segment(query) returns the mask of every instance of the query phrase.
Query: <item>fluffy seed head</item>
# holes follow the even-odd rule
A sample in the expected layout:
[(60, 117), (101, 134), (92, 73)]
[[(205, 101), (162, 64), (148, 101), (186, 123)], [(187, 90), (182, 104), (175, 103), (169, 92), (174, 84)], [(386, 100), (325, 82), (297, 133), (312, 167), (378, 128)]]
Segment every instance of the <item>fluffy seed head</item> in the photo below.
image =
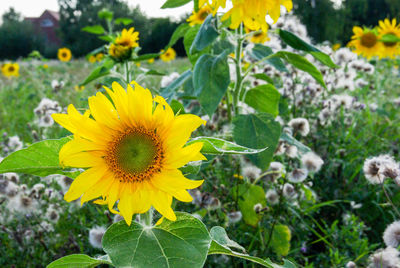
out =
[(235, 212), (231, 212), (227, 214), (228, 219), (230, 224), (234, 224), (238, 222), (242, 219), (242, 213), (239, 211), (233, 211)]
[(309, 172), (318, 172), (323, 164), (324, 162), (320, 157), (313, 152), (309, 152), (305, 154), (304, 154), (301, 159), (302, 164), (308, 171)]
[(248, 164), (242, 168), (242, 176), (247, 178), (253, 181), (258, 178), (261, 174), (261, 170), (257, 167), (253, 165), (249, 164)]
[(102, 243), (101, 245), (102, 238), (106, 230), (105, 228), (101, 226), (96, 226), (98, 227), (93, 227), (89, 232), (89, 242), (92, 246), (92, 247), (100, 249), (102, 248)]
[(296, 133), (298, 133), (303, 136), (307, 136), (310, 130), (310, 128), (308, 120), (304, 118), (295, 118), (291, 120), (290, 120), (288, 124), (293, 130)]
[(266, 196), (267, 201), (272, 205), (274, 205), (279, 203), (279, 197), (275, 189), (271, 189), (267, 191)]
[(297, 169), (293, 169), (290, 173), (289, 172), (287, 177), (290, 182), (294, 183), (298, 183), (302, 182), (307, 178), (308, 174), (308, 173), (307, 169), (301, 168), (295, 168)]
[(368, 267), (371, 268), (395, 268), (400, 267), (400, 264), (399, 253), (396, 248), (390, 247), (385, 248), (387, 249), (381, 249), (377, 250), (374, 254), (371, 255), (369, 259), (370, 263)]
[(383, 239), (386, 245), (386, 246), (396, 248), (400, 243), (400, 221), (395, 221), (386, 228), (383, 235)]

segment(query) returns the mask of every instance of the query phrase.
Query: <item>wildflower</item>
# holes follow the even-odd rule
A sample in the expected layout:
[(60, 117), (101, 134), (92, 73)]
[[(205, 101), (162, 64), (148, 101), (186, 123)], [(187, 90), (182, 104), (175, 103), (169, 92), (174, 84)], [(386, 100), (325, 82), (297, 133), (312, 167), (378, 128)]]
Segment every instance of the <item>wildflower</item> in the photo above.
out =
[(266, 198), (268, 202), (272, 205), (278, 204), (279, 202), (279, 198), (278, 194), (275, 189), (271, 189), (266, 192)]
[(160, 59), (165, 62), (169, 62), (175, 59), (176, 58), (176, 54), (175, 50), (171, 47), (166, 50), (167, 51), (161, 50), (162, 54), (160, 55)]
[(256, 204), (255, 204), (253, 208), (256, 213), (260, 213), (263, 208), (262, 204), (258, 203)]
[(290, 120), (288, 124), (293, 130), (296, 133), (298, 133), (303, 136), (307, 136), (310, 130), (309, 124), (307, 119), (303, 118), (295, 118), (291, 120)]
[(7, 207), (8, 205), (9, 210), (14, 211), (23, 212), (21, 213), (26, 213), (30, 212), (35, 209), (36, 203), (33, 199), (23, 194), (20, 194), (11, 199), (12, 200), (8, 203)]
[(285, 152), (286, 154), (289, 158), (293, 158), (297, 157), (298, 152), (298, 148), (297, 147), (293, 145), (289, 145), (289, 147), (288, 145)]
[(290, 173), (289, 172), (287, 177), (290, 182), (294, 183), (298, 183), (302, 182), (307, 178), (308, 174), (308, 173), (307, 169), (301, 168), (295, 168), (297, 169), (293, 169)]
[(23, 145), (23, 144), (18, 136), (13, 136), (8, 138), (7, 147), (12, 151), (16, 151), (22, 149)]
[(308, 152), (302, 156), (301, 160), (303, 167), (305, 167), (308, 171), (309, 172), (318, 172), (323, 164), (324, 162), (320, 157), (313, 152)]
[(48, 64), (44, 64), (42, 67), (44, 68), (42, 69), (48, 69), (49, 65), (48, 67)]
[(44, 115), (44, 116), (40, 118), (38, 125), (40, 127), (49, 127), (53, 125), (54, 123), (54, 121), (50, 115)]
[(4, 173), (3, 176), (6, 180), (12, 181), (14, 183), (18, 184), (19, 182), (19, 175), (16, 173), (11, 172), (7, 173)]
[(65, 48), (62, 48), (58, 49), (58, 51), (57, 55), (59, 60), (65, 62), (67, 62), (71, 60), (72, 54), (70, 50), (70, 49), (63, 47)]
[[(393, 174), (392, 169), (396, 173), (398, 168), (396, 163), (392, 157), (388, 155), (381, 155), (379, 156), (366, 159), (363, 166), (363, 170), (366, 178), (371, 184), (379, 184), (383, 183), (384, 179), (391, 176), (395, 179), (399, 176), (392, 176)], [(382, 173), (385, 172), (385, 174)]]
[(399, 254), (398, 250), (392, 247), (388, 247), (385, 249), (380, 249), (378, 250), (373, 254), (369, 257), (370, 265), (367, 267), (374, 268), (387, 268), (400, 267), (400, 263)]
[(149, 59), (146, 61), (150, 64), (154, 63), (155, 59), (153, 58)]
[(95, 201), (100, 204), (108, 204), (110, 211), (116, 213), (113, 207), (118, 199), (118, 209), (129, 226), (133, 214), (147, 212), (152, 206), (164, 216), (170, 220), (175, 220), (176, 216), (171, 207), (173, 197), (184, 202), (192, 202), (192, 198), (186, 190), (196, 188), (201, 185), (203, 181), (194, 181), (186, 179), (178, 168), (191, 161), (197, 161), (207, 159), (200, 153), (203, 143), (196, 143), (183, 147), (195, 129), (206, 122), (199, 117), (191, 114), (179, 115), (175, 116), (170, 106), (161, 96), (152, 97), (150, 91), (133, 82), (134, 90), (129, 84), (127, 91), (114, 81), (111, 89), (104, 87), (113, 102), (112, 104), (101, 92), (89, 98), (89, 110), (82, 116), (72, 104), (68, 108), (68, 114), (53, 114), (54, 120), (75, 134), (74, 139), (66, 144), (60, 151), (60, 164), (68, 167), (89, 168), (75, 179), (65, 196), (65, 200), (70, 201), (81, 198), (81, 203), (100, 197), (105, 199)]
[(104, 59), (104, 54), (103, 53), (99, 53), (97, 54), (96, 55), (96, 59), (98, 62), (102, 61), (103, 57)]
[(285, 197), (290, 199), (291, 198), (295, 197), (296, 195), (295, 189), (293, 185), (289, 183), (285, 183), (283, 187), (283, 194)]
[(261, 174), (261, 169), (255, 166), (250, 164), (245, 164), (247, 165), (243, 167), (241, 171), (242, 176), (247, 178), (251, 181), (253, 181), (257, 179)]
[(227, 214), (228, 219), (230, 224), (234, 224), (238, 222), (242, 219), (242, 213), (239, 211), (233, 211), (235, 212), (231, 212)]
[(104, 227), (100, 226), (97, 226), (90, 229), (89, 234), (89, 242), (92, 247), (100, 249), (102, 248), (102, 246), (101, 242), (106, 230)]
[(1, 66), (1, 70), (4, 76), (9, 77), (13, 77), (11, 76), (18, 77), (19, 75), (19, 65), (16, 63), (7, 63)]
[(89, 62), (91, 63), (95, 63), (96, 61), (96, 56), (94, 55), (90, 55), (88, 59)]
[(53, 81), (52, 79), (51, 85), (54, 91), (58, 91), (64, 86), (64, 82), (63, 81), (59, 81), (54, 79)]
[(332, 50), (335, 51), (336, 51), (341, 48), (341, 44), (340, 43), (336, 43), (332, 45)]
[[(400, 38), (400, 24), (397, 24), (396, 18), (391, 21), (388, 19), (383, 20), (385, 21), (379, 21), (379, 25), (378, 32), (379, 30), (379, 35), (383, 37), (386, 35), (392, 35), (398, 38)], [(382, 56), (384, 57), (395, 58), (395, 56), (400, 55), (400, 42), (382, 42), (383, 44)]]
[(208, 15), (212, 13), (212, 10), (210, 6), (208, 5), (204, 5), (204, 6), (200, 8), (197, 12), (193, 11), (193, 14), (186, 20), (188, 21), (190, 26), (193, 26), (197, 24), (202, 24), (207, 17)]
[(356, 26), (352, 28), (354, 34), (352, 37), (352, 41), (349, 42), (348, 46), (353, 48), (355, 53), (369, 59), (374, 56), (380, 56), (383, 48), (382, 43), (383, 42), (379, 42), (379, 38), (375, 30), (373, 30), (366, 28), (362, 29), (361, 27)]
[(59, 213), (54, 209), (53, 208), (49, 208), (46, 212), (45, 218), (46, 217), (50, 222), (54, 223), (57, 223), (60, 217)]
[(400, 221), (395, 221), (386, 228), (383, 235), (383, 239), (387, 247), (390, 247), (397, 248), (400, 243)]

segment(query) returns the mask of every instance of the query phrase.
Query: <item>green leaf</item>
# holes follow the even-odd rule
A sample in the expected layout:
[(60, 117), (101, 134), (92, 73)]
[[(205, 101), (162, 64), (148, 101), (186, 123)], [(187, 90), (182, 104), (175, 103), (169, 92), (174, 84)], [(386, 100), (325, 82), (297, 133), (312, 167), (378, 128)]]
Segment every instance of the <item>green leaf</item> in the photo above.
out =
[(107, 9), (108, 8), (104, 8), (102, 9), (98, 12), (98, 16), (100, 19), (104, 19), (110, 21), (111, 21), (113, 17), (113, 12)]
[(92, 26), (87, 26), (83, 28), (82, 27), (82, 31), (83, 31), (94, 34), (103, 34), (105, 32), (104, 28), (100, 25), (94, 25)]
[(259, 203), (264, 207), (266, 204), (265, 192), (264, 192), (263, 188), (257, 185), (247, 184), (239, 184), (241, 185), (235, 186), (231, 189), (231, 193), (234, 200), (238, 200), (239, 208), (242, 213), (243, 219), (246, 224), (256, 227), (259, 221), (261, 220), (262, 216), (261, 214), (257, 214), (254, 210), (254, 206)]
[(269, 84), (261, 85), (247, 91), (245, 98), (245, 103), (252, 107), (258, 111), (268, 113), (277, 116), (279, 112), (279, 105), (280, 95), (273, 85)]
[(192, 71), (190, 70), (188, 70), (183, 73), (175, 80), (171, 83), (165, 88), (161, 90), (161, 95), (168, 101), (166, 102), (170, 102), (175, 98), (177, 90), (187, 81), (192, 78)]
[(400, 38), (395, 35), (391, 34), (385, 34), (385, 36), (384, 34), (380, 40), (381, 42), (388, 43), (395, 43), (400, 42)]
[(159, 76), (163, 76), (167, 75), (165, 73), (161, 73), (156, 70), (153, 70), (151, 69), (147, 71), (143, 74), (148, 75), (154, 75)]
[(286, 256), (289, 252), (290, 248), (291, 232), (287, 225), (276, 225), (273, 231), (271, 241), (271, 246), (275, 253), (282, 256)]
[(174, 8), (182, 6), (190, 2), (192, 0), (167, 0), (163, 5), (161, 8), (162, 9), (170, 8)]
[(89, 256), (82, 254), (73, 254), (61, 258), (54, 261), (47, 266), (47, 268), (90, 268), (95, 267), (99, 265), (104, 264), (112, 265), (112, 263), (106, 260), (93, 258)]
[(262, 152), (267, 148), (259, 149), (253, 149), (238, 145), (232, 142), (217, 138), (211, 137), (197, 137), (190, 140), (187, 144), (188, 145), (199, 142), (203, 142), (204, 143), (202, 148), (201, 153), (206, 154), (216, 155), (227, 154), (256, 154)]
[(192, 54), (197, 51), (201, 51), (202, 50), (213, 43), (219, 35), (218, 32), (213, 24), (214, 22), (214, 17), (210, 13), (201, 26), (191, 46), (190, 50), (190, 54)]
[(199, 0), (195, 0), (193, 1), (194, 3), (194, 11), (197, 12), (199, 11)]
[(302, 143), (297, 140), (289, 134), (285, 132), (283, 132), (280, 138), (282, 140), (286, 141), (288, 144), (296, 146), (298, 150), (301, 154), (304, 154), (308, 152), (313, 151), (308, 147), (306, 146)]
[(183, 173), (184, 175), (191, 174), (198, 174), (200, 171), (201, 167), (201, 163), (195, 162), (197, 163), (191, 164), (189, 163), (187, 164), (183, 167), (179, 168)]
[(160, 53), (147, 53), (149, 54), (144, 54), (137, 57), (132, 60), (134, 61), (140, 61), (156, 58), (160, 56)]
[(109, 59), (106, 59), (102, 64), (102, 65), (94, 69), (84, 81), (81, 85), (85, 85), (94, 80), (101, 77), (105, 76), (109, 74), (111, 69), (114, 67), (115, 63), (113, 60)]
[(275, 84), (274, 83), (273, 79), (266, 75), (267, 74), (261, 73), (256, 73), (258, 74), (253, 74), (252, 76), (257, 79), (259, 79), (267, 82), (271, 84)]
[(298, 69), (299, 69), (308, 73), (321, 85), (325, 88), (326, 88), (326, 86), (323, 80), (323, 77), (319, 70), (311, 63), (305, 58), (302, 56), (294, 53), (283, 51), (279, 51), (272, 56), (274, 57), (278, 57), (283, 59)]
[(175, 115), (178, 114), (185, 114), (185, 109), (182, 103), (174, 99), (173, 99), (170, 104), (171, 107)]
[(106, 232), (103, 237), (102, 243), (104, 251), (108, 254), (113, 264), (117, 267), (203, 267), (211, 241), (210, 236), (205, 226), (201, 221), (187, 213), (176, 212), (177, 220), (175, 221), (164, 220), (160, 225), (149, 227), (145, 226), (133, 221), (130, 227), (123, 221), (111, 225)]
[(279, 34), (281, 38), (285, 43), (293, 48), (304, 51), (312, 55), (315, 59), (319, 61), (323, 64), (329, 67), (334, 68), (338, 66), (332, 61), (332, 60), (329, 56), (313, 46), (304, 41), (292, 33), (284, 30), (279, 29)]
[(110, 35), (105, 35), (103, 36), (102, 36), (97, 37), (101, 40), (108, 42), (112, 42), (114, 41), (114, 37)]
[(117, 25), (121, 24), (121, 23), (125, 25), (129, 25), (129, 24), (133, 23), (133, 20), (129, 18), (118, 18), (113, 22)]
[(191, 27), (186, 23), (182, 23), (184, 24), (179, 25), (175, 30), (172, 35), (169, 42), (165, 48), (163, 49), (165, 50), (169, 49), (168, 48), (173, 46), (180, 38), (184, 37), (186, 33)]
[(210, 231), (210, 235), (212, 240), (223, 246), (230, 248), (235, 248), (243, 252), (246, 252), (246, 250), (240, 245), (236, 242), (230, 239), (227, 234), (225, 229), (222, 227), (218, 226), (214, 226)]
[(70, 137), (66, 137), (61, 139), (51, 139), (35, 143), (25, 149), (14, 152), (9, 155), (0, 162), (0, 174), (10, 172), (23, 173), (33, 175), (42, 176), (42, 177), (53, 174), (58, 174), (65, 175), (72, 178), (76, 177), (80, 172), (70, 172), (62, 168), (59, 163), (59, 152), (62, 146), (72, 139)]
[(252, 50), (250, 55), (255, 59), (269, 64), (276, 68), (278, 70), (282, 72), (288, 72), (288, 71), (283, 62), (278, 58), (268, 57), (274, 54), (271, 48), (260, 44), (255, 44), (253, 49)]
[(192, 27), (185, 33), (183, 42), (186, 53), (192, 65), (196, 65), (195, 64), (197, 60), (201, 55), (206, 53), (209, 51), (209, 47), (204, 49), (203, 51), (193, 53), (193, 54), (190, 53), (190, 49), (195, 38), (201, 26), (200, 25), (196, 25)]
[(195, 65), (193, 75), (193, 85), (200, 104), (207, 114), (211, 117), (217, 108), (228, 88), (230, 81), (229, 67), (227, 61), (227, 51), (217, 56), (207, 54), (200, 57)]
[(252, 148), (268, 148), (259, 154), (257, 154), (248, 156), (252, 162), (265, 171), (269, 166), (277, 146), (281, 132), (281, 127), (279, 123), (274, 120), (273, 116), (265, 113), (259, 114), (239, 115), (234, 118), (233, 123), (234, 127), (233, 134), (234, 141), (240, 145)]

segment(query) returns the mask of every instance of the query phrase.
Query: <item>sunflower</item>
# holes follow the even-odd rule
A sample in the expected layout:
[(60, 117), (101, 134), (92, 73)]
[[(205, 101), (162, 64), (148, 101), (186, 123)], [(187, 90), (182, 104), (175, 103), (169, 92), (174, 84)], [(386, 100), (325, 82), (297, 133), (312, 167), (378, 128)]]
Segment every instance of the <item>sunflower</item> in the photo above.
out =
[(332, 50), (334, 51), (338, 50), (341, 46), (341, 44), (340, 43), (336, 43), (332, 45)]
[(151, 58), (146, 61), (150, 64), (154, 63), (155, 59), (153, 58)]
[(102, 60), (104, 56), (104, 54), (103, 53), (99, 53), (96, 55), (96, 59), (98, 62), (102, 61)]
[(7, 63), (1, 66), (1, 70), (4, 76), (9, 77), (13, 77), (11, 76), (18, 77), (19, 75), (19, 65), (16, 63)]
[(130, 58), (132, 52), (132, 48), (137, 47), (139, 46), (138, 42), (137, 42), (139, 38), (139, 32), (134, 32), (134, 27), (132, 27), (128, 30), (127, 29), (123, 29), (121, 34), (115, 39), (114, 43), (111, 44), (109, 48), (109, 53), (114, 59), (119, 60), (124, 60)]
[[(186, 190), (195, 188), (201, 185), (203, 181), (193, 181), (185, 178), (179, 168), (191, 161), (205, 160), (204, 156), (200, 153), (203, 143), (196, 143), (184, 146), (193, 131), (206, 122), (195, 115), (187, 114), (175, 116), (171, 108), (161, 96), (153, 97), (148, 89), (143, 88), (135, 82), (131, 82), (126, 91), (119, 83), (114, 82), (111, 89), (104, 87), (112, 102), (100, 92), (89, 98), (89, 110), (82, 115), (77, 111), (73, 105), (69, 105), (67, 114), (52, 114), (54, 120), (74, 134), (74, 138), (62, 147), (59, 154), (60, 164), (66, 167), (89, 168), (77, 177), (64, 197), (67, 202), (80, 198), (82, 203), (101, 197), (94, 202), (98, 204), (107, 204), (111, 212), (121, 214), (130, 226), (133, 214), (147, 212), (152, 206), (165, 217), (170, 220), (176, 220), (176, 216), (171, 207), (173, 197), (183, 202), (191, 202), (192, 198)], [(118, 200), (118, 211), (113, 207)]]
[[(392, 19), (391, 23), (389, 19), (385, 19), (384, 21), (379, 21), (379, 27), (378, 29), (380, 37), (381, 36), (389, 35), (393, 35), (400, 39), (400, 24), (396, 25), (397, 24), (396, 19)], [(384, 57), (394, 58), (396, 56), (400, 54), (400, 42), (383, 42), (383, 46), (382, 55)]]
[(362, 29), (361, 27), (355, 26), (353, 29), (354, 36), (353, 34), (352, 39), (349, 43), (348, 46), (353, 48), (354, 52), (365, 57), (369, 59), (374, 56), (380, 56), (383, 47), (382, 42), (379, 42), (379, 38), (375, 31), (367, 28)]
[(71, 49), (65, 48), (62, 48), (58, 49), (58, 58), (60, 61), (67, 62), (71, 60), (72, 54), (70, 50)]
[(94, 55), (90, 55), (88, 59), (89, 62), (91, 63), (95, 63), (96, 61), (96, 56)]
[(161, 49), (162, 54), (160, 55), (160, 59), (165, 62), (168, 62), (174, 60), (176, 56), (176, 53), (174, 49), (170, 47), (166, 51), (162, 50)]
[(193, 11), (193, 14), (186, 20), (188, 21), (190, 26), (193, 26), (197, 24), (202, 24), (207, 17), (208, 15), (212, 13), (212, 10), (210, 6), (208, 5), (206, 5), (201, 8), (200, 8), (198, 12)]

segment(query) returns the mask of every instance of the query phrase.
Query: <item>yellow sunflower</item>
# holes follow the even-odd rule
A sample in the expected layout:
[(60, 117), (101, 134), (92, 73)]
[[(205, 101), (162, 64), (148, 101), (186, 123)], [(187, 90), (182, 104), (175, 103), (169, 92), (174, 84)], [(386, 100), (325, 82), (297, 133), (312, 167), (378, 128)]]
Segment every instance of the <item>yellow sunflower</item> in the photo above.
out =
[[(379, 29), (378, 27), (379, 34), (382, 38), (385, 35), (393, 35), (399, 38), (400, 38), (400, 24), (397, 25), (397, 23), (396, 19), (392, 19), (391, 23), (389, 19), (385, 19), (384, 21), (379, 21)], [(395, 58), (395, 56), (400, 55), (400, 42), (383, 42), (383, 46), (382, 55), (384, 57)]]
[(153, 58), (149, 59), (146, 61), (150, 64), (154, 63), (155, 59)]
[(262, 31), (258, 31), (252, 32), (250, 29), (246, 28), (245, 27), (246, 33), (251, 33), (248, 37), (247, 39), (252, 42), (254, 43), (258, 43), (262, 44), (269, 40), (270, 40), (267, 33)]
[(332, 50), (334, 51), (338, 50), (341, 46), (341, 44), (340, 43), (336, 43), (332, 45)]
[(1, 70), (4, 76), (9, 77), (13, 77), (11, 76), (18, 77), (19, 75), (19, 65), (16, 63), (7, 63), (3, 65), (2, 64)]
[(160, 59), (165, 62), (168, 62), (174, 60), (176, 58), (176, 54), (175, 50), (171, 47), (166, 50), (168, 51), (161, 50), (161, 52), (164, 52), (160, 55)]
[[(200, 153), (203, 143), (196, 143), (185, 146), (193, 131), (206, 122), (196, 115), (188, 114), (175, 116), (171, 108), (161, 96), (153, 97), (149, 90), (143, 88), (135, 82), (131, 82), (126, 91), (119, 83), (114, 82), (111, 89), (104, 87), (112, 102), (100, 92), (89, 98), (89, 110), (82, 115), (77, 111), (73, 105), (69, 105), (67, 114), (53, 114), (54, 120), (74, 134), (74, 138), (62, 147), (59, 154), (60, 164), (67, 167), (88, 168), (74, 180), (70, 188), (64, 197), (67, 202), (80, 198), (82, 203), (98, 198), (94, 203), (107, 204), (111, 212), (121, 214), (130, 226), (133, 214), (147, 212), (152, 206), (165, 217), (170, 220), (175, 220), (176, 216), (171, 207), (173, 197), (184, 202), (191, 202), (192, 198), (186, 190), (195, 188), (201, 185), (203, 180), (193, 181), (185, 178), (179, 168), (191, 161), (205, 160), (204, 156)], [(114, 206), (117, 201), (119, 213), (115, 210)]]
[(96, 56), (95, 55), (91, 55), (90, 57), (89, 55), (88, 61), (91, 63), (95, 63), (96, 61)]
[(352, 47), (355, 53), (369, 59), (374, 56), (380, 56), (383, 48), (382, 42), (379, 42), (379, 38), (375, 31), (367, 28), (362, 29), (361, 27), (355, 26), (353, 29), (353, 34), (352, 39), (348, 44), (349, 47)]
[(207, 17), (208, 15), (212, 13), (212, 10), (210, 6), (208, 5), (203, 6), (205, 7), (200, 8), (198, 12), (193, 11), (193, 14), (186, 20), (188, 21), (190, 26), (193, 26), (197, 24), (202, 24)]
[(78, 92), (82, 92), (85, 88), (85, 86), (81, 85), (82, 86), (76, 85), (74, 88), (75, 91)]
[(99, 53), (96, 55), (96, 59), (98, 62), (102, 61), (102, 60), (104, 56), (104, 54), (103, 53)]
[(70, 50), (71, 49), (65, 48), (62, 48), (58, 49), (58, 58), (60, 61), (67, 62), (71, 60), (72, 54)]
[(139, 32), (134, 32), (134, 27), (131, 27), (129, 30), (125, 29), (123, 29), (121, 34), (115, 39), (114, 43), (111, 44), (109, 48), (109, 53), (114, 59), (119, 60), (124, 60), (130, 58), (132, 52), (132, 48), (137, 47), (139, 46), (138, 42), (137, 42), (139, 38)]

